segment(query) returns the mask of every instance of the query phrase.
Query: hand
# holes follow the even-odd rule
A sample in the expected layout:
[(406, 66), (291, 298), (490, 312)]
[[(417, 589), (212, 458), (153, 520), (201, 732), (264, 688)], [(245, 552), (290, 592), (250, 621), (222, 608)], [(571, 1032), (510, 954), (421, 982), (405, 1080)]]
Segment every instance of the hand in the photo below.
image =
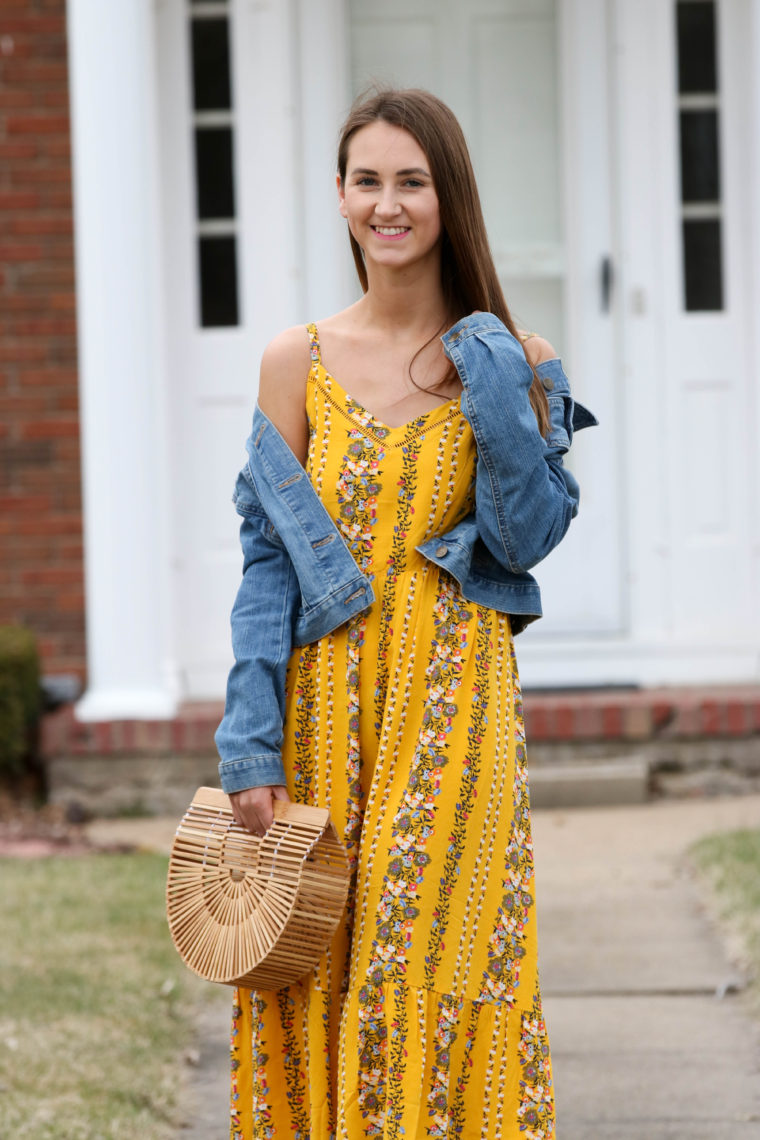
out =
[(247, 789), (230, 794), (233, 817), (237, 823), (253, 834), (261, 838), (269, 828), (274, 818), (273, 807), (273, 799), (291, 802), (286, 786), (261, 786)]

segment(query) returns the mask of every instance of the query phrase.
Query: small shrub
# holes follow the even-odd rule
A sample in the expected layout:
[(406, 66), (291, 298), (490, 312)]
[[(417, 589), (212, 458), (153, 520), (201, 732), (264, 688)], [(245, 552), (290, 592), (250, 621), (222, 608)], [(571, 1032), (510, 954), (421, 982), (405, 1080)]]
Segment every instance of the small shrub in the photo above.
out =
[(35, 638), (31, 632), (20, 627), (10, 626), (0, 626), (0, 776), (14, 775), (20, 772), (29, 753), (33, 730), (38, 718), (40, 709), (39, 661)]

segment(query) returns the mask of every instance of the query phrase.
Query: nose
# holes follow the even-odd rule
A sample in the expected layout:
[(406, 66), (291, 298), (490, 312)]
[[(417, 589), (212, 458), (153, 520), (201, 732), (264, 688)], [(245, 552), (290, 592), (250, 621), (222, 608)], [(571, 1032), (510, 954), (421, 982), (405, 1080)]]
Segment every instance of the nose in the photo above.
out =
[(375, 212), (378, 217), (387, 218), (391, 218), (397, 215), (400, 209), (395, 185), (389, 185), (382, 188), (378, 199), (375, 206)]

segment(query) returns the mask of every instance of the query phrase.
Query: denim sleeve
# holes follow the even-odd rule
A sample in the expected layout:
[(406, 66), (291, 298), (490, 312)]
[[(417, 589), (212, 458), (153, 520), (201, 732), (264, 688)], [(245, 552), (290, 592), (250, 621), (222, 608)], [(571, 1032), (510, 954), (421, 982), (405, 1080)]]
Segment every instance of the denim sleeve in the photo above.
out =
[(297, 579), (287, 552), (262, 508), (249, 472), (245, 468), (238, 479), (234, 500), (242, 520), (240, 532), (243, 555), (243, 575), (231, 616), (232, 644), (235, 661), (228, 678), (224, 716), (214, 738), (220, 757), (219, 770), (222, 788), (228, 793), (252, 787), (287, 783), (281, 757), (285, 695), (285, 676), (292, 645), (292, 632), (300, 596)]
[(462, 409), (474, 432), (478, 454), (476, 478), (476, 516), (479, 535), (495, 558), (515, 574), (523, 573), (545, 558), (564, 536), (578, 508), (579, 485), (561, 461), (572, 440), (573, 406), (566, 378), (558, 360), (538, 367), (549, 400), (551, 424), (546, 440), (541, 436), (528, 394), (534, 378), (521, 345), (495, 316), (485, 314), (457, 323), (443, 339), (445, 351), (457, 368), (463, 384)]

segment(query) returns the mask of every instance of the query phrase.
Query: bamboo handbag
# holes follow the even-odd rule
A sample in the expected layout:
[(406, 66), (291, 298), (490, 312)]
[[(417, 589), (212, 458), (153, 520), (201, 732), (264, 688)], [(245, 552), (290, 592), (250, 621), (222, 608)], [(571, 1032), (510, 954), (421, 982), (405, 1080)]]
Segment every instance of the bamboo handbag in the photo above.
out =
[(296, 982), (315, 966), (330, 941), (345, 906), (349, 881), (348, 860), (326, 809), (274, 800), (274, 822), (262, 839), (251, 834), (234, 821), (228, 796), (219, 789), (200, 787), (178, 827), (170, 855), (167, 883), (167, 916), (173, 942), (187, 966), (206, 981), (273, 991)]

